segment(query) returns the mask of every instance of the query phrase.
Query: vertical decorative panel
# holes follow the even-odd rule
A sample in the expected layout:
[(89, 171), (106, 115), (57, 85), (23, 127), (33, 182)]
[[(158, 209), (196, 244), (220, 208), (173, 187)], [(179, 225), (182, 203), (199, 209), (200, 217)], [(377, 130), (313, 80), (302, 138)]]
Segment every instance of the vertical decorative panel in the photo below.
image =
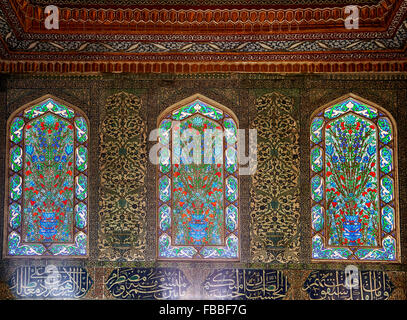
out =
[[(282, 263), (293, 262), (298, 262), (298, 257), (300, 245), (299, 232), (299, 142), (299, 134), (297, 121), (293, 118), (294, 106), (294, 99), (278, 93), (271, 93), (259, 97), (256, 102), (257, 115), (251, 122), (251, 128), (257, 129), (258, 153), (258, 161), (257, 172), (252, 176), (250, 226), (250, 249), (252, 262), (278, 262)], [(315, 121), (315, 139), (319, 139), (319, 124)]]
[[(393, 126), (385, 111), (362, 102), (357, 98), (352, 96), (341, 99), (315, 114), (315, 118), (311, 120), (310, 134), (311, 146), (311, 167), (312, 241), (312, 258), (316, 260), (397, 261), (399, 257), (398, 246), (398, 236), (396, 228), (397, 214), (397, 205), (395, 195), (395, 177), (397, 176), (394, 156), (396, 147)], [(323, 119), (321, 140), (315, 139), (314, 123)], [(313, 155), (316, 149), (323, 149), (323, 171), (317, 170), (322, 162)], [(315, 208), (323, 208), (324, 215), (321, 223), (314, 223), (317, 217)]]
[(98, 245), (99, 249), (99, 259), (115, 261), (120, 260), (132, 261), (145, 259), (146, 237), (145, 219), (146, 209), (146, 185), (145, 180), (146, 172), (147, 150), (146, 142), (147, 136), (145, 122), (141, 116), (141, 102), (139, 98), (129, 93), (121, 92), (108, 97), (100, 127), (101, 151), (99, 162), (99, 167), (101, 179), (100, 196), (99, 229)]
[[(84, 256), (88, 255), (87, 230), (88, 177), (87, 173), (88, 163), (88, 123), (80, 112), (66, 106), (52, 98), (45, 98), (38, 103), (34, 103), (20, 111), (10, 121), (10, 135), (8, 140), (9, 152), (9, 173), (13, 173), (9, 181), (9, 199), (6, 211), (9, 215), (6, 232), (8, 236), (7, 255), (16, 256), (44, 255), (48, 256), (57, 255)], [(74, 126), (79, 120), (82, 131), (87, 133), (79, 139), (78, 130)], [(80, 220), (74, 208), (80, 206)], [(75, 147), (78, 152), (74, 152)]]

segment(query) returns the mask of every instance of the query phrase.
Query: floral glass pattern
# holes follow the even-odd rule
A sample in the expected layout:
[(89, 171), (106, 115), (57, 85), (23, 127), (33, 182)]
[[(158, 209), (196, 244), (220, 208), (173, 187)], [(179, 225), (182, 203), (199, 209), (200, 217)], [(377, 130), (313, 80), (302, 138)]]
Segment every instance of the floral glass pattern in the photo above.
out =
[[(157, 254), (159, 259), (206, 260), (239, 259), (239, 253), (239, 185), (237, 155), (237, 123), (227, 111), (197, 99), (165, 114), (159, 123), (159, 141), (162, 147), (159, 154), (158, 177), (158, 235)], [(173, 132), (178, 131), (181, 136), (190, 128), (199, 136), (200, 151), (193, 157), (199, 156), (202, 161), (189, 163), (185, 160), (185, 155), (181, 150), (186, 147), (186, 142), (182, 140), (179, 144), (175, 143)], [(204, 139), (208, 129), (222, 133), (211, 139)], [(212, 150), (211, 154), (206, 154), (204, 150)]]
[(8, 158), (6, 216), (5, 226), (6, 230), (5, 252), (7, 256), (86, 256), (88, 251), (87, 239), (88, 215), (88, 141), (89, 137), (88, 123), (83, 114), (51, 98), (47, 98), (18, 112), (9, 120), (8, 133)]
[(311, 147), (310, 161), (311, 175), (312, 259), (336, 261), (344, 260), (367, 261), (384, 261), (395, 262), (399, 261), (398, 213), (397, 194), (397, 169), (395, 123), (386, 111), (378, 107), (374, 107), (352, 96), (341, 100), (317, 112), (311, 121), (310, 133)]

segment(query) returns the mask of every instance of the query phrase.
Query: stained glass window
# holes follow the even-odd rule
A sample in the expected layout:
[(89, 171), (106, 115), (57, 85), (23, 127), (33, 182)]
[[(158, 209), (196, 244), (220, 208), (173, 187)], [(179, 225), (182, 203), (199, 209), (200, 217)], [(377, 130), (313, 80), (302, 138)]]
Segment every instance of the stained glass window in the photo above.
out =
[(396, 125), (391, 115), (382, 108), (353, 95), (349, 95), (317, 110), (311, 120), (310, 134), (311, 150), (310, 158), (311, 175), (312, 259), (336, 261), (347, 260), (362, 261), (381, 261), (396, 262), (400, 261), (398, 213), (397, 158)]
[(50, 96), (46, 96), (38, 101), (17, 110), (10, 118), (8, 122), (7, 132), (8, 168), (6, 176), (6, 219), (5, 228), (6, 232), (5, 255), (14, 257), (23, 256), (86, 256), (88, 252), (88, 143), (89, 137), (88, 122), (85, 115), (75, 108), (69, 106)]
[[(181, 104), (171, 107), (160, 118), (158, 123), (159, 131), (159, 141), (162, 147), (159, 153), (158, 180), (158, 224), (158, 259), (206, 260), (239, 259), (239, 184), (237, 154), (237, 133), (238, 125), (237, 120), (229, 110), (199, 95)], [(198, 148), (187, 149), (191, 139), (195, 141)], [(189, 156), (195, 161), (188, 161)], [(187, 132), (193, 133), (188, 137)]]

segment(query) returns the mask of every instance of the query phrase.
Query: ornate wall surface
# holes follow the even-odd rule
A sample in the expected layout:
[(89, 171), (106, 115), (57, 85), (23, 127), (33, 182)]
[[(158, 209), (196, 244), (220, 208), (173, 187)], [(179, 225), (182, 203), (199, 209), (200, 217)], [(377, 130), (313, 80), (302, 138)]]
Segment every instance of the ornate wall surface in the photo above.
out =
[[(80, 108), (89, 118), (88, 169), (89, 217), (89, 256), (85, 258), (18, 258), (2, 258), (0, 262), (0, 297), (15, 299), (71, 298), (80, 299), (283, 299), (287, 300), (330, 299), (358, 300), (407, 299), (407, 216), (407, 133), (404, 129), (407, 118), (407, 76), (403, 73), (362, 73), (301, 75), (245, 73), (149, 74), (123, 74), (89, 75), (2, 75), (0, 82), (0, 180), (5, 180), (7, 119), (18, 108), (47, 94), (57, 97)], [(358, 267), (361, 286), (357, 289), (346, 289), (345, 268), (350, 262), (311, 262), (310, 146), (309, 137), (311, 116), (316, 109), (340, 97), (351, 93), (383, 107), (393, 116), (398, 126), (398, 156), (401, 263), (351, 263)], [(240, 176), (240, 260), (231, 262), (157, 261), (157, 185), (156, 166), (148, 160), (148, 152), (155, 143), (147, 138), (156, 127), (159, 116), (166, 108), (198, 93), (230, 109), (239, 120), (239, 129), (258, 129), (258, 165), (255, 175)], [(1, 240), (5, 234), (3, 214), (0, 223)], [(0, 206), (5, 207), (5, 192), (0, 192)], [(48, 282), (56, 277), (58, 281), (51, 287)]]

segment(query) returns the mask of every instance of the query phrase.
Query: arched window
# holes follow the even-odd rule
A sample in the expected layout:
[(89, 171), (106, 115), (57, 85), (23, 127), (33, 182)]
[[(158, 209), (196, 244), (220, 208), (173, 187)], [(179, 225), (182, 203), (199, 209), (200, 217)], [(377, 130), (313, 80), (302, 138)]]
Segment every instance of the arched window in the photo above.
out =
[(75, 256), (86, 257), (88, 253), (88, 154), (89, 126), (87, 118), (81, 111), (56, 98), (47, 95), (17, 110), (9, 119), (7, 125), (7, 158), (5, 216), (5, 256), (12, 257), (37, 256)]
[(170, 107), (162, 113), (158, 120), (160, 149), (157, 181), (158, 185), (158, 219), (157, 223), (158, 231), (157, 255), (159, 259), (215, 260), (230, 259), (239, 260), (239, 184), (237, 154), (237, 137), (238, 121), (230, 110), (201, 95), (197, 94)]
[(314, 112), (310, 126), (311, 154), (310, 158), (311, 177), (312, 255), (312, 259), (338, 261), (343, 260), (360, 261), (381, 261), (400, 262), (399, 233), (396, 123), (390, 114), (382, 108), (352, 94), (338, 99)]

